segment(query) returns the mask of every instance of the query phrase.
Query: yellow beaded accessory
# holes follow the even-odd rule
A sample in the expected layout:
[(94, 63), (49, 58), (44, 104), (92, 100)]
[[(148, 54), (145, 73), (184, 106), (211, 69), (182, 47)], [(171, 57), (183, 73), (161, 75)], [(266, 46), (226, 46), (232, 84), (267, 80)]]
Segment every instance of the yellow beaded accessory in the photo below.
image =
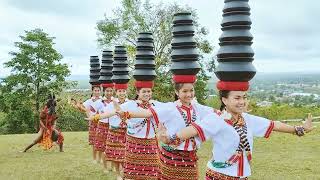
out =
[(96, 114), (95, 116), (94, 114), (93, 120), (94, 122), (98, 122), (100, 119), (100, 114)]
[(129, 111), (125, 111), (127, 112), (124, 112), (124, 118), (126, 119), (130, 119), (131, 117), (131, 115)]

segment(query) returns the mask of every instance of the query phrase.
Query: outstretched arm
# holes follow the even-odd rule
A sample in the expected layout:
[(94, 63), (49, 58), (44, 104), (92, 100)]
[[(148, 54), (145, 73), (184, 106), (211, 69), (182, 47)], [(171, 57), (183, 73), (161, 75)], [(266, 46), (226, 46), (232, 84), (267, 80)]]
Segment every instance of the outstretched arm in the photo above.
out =
[(312, 115), (309, 113), (307, 118), (305, 122), (302, 126), (291, 126), (284, 123), (280, 122), (279, 121), (275, 122), (273, 131), (281, 132), (286, 133), (294, 133), (300, 136), (304, 135), (304, 133), (308, 133), (308, 132), (312, 131), (313, 128), (312, 123)]
[(89, 116), (88, 118), (84, 118), (87, 120), (94, 121), (98, 122), (100, 119), (103, 119), (111, 117), (115, 115), (116, 115), (116, 111), (114, 109), (113, 111), (105, 112), (100, 114), (96, 114), (92, 116)]
[(139, 109), (139, 111), (132, 112), (130, 111), (128, 112), (131, 119), (132, 118), (149, 118), (153, 116), (152, 112), (148, 109), (141, 109), (143, 108)]
[(77, 109), (82, 112), (86, 112), (87, 114), (87, 109), (85, 107), (82, 102), (78, 102), (78, 101), (72, 98), (68, 101), (71, 106)]
[(118, 102), (114, 101), (113, 100), (114, 108), (117, 112), (117, 113), (122, 119), (139, 118), (148, 118), (153, 116), (152, 112), (148, 109), (143, 109), (141, 108), (137, 111), (122, 111), (122, 110)]

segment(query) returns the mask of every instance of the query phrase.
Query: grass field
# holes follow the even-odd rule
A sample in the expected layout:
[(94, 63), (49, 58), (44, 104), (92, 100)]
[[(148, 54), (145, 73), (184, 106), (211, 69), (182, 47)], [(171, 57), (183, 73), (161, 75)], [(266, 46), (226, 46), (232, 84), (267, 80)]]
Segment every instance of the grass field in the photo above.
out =
[[(34, 134), (8, 135), (0, 135), (0, 180), (26, 179), (34, 180), (43, 179), (56, 179), (60, 180), (71, 179), (88, 179), (92, 180), (97, 179), (114, 179), (114, 174), (104, 174), (100, 165), (92, 163), (90, 149), (87, 143), (87, 132), (65, 132), (65, 152), (60, 153), (57, 146), (49, 151), (43, 151), (40, 147), (36, 146), (26, 153), (19, 153), (27, 144), (31, 142), (36, 135)], [(318, 127), (315, 131), (302, 138), (287, 134), (286, 135), (277, 133), (272, 134), (271, 138), (266, 140), (261, 138), (255, 140), (252, 167), (253, 171), (250, 179), (255, 180), (293, 180), (297, 179), (312, 180), (320, 180), (320, 131)], [(203, 179), (205, 172), (206, 163), (211, 155), (211, 142), (203, 144), (198, 154), (200, 159), (199, 162), (199, 170), (201, 175), (201, 179)]]

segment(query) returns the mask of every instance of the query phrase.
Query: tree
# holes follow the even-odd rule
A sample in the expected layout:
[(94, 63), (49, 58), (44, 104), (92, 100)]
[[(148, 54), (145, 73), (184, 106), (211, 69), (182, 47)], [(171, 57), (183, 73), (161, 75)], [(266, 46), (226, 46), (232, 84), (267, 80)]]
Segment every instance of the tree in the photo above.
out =
[[(35, 124), (37, 127), (38, 119), (37, 117), (39, 113), (40, 104), (44, 103), (49, 93), (56, 93), (61, 92), (62, 89), (70, 85), (65, 79), (71, 73), (66, 64), (61, 63), (62, 55), (56, 51), (53, 47), (55, 43), (52, 41), (56, 38), (50, 36), (41, 29), (35, 29), (30, 31), (25, 31), (25, 36), (20, 36), (22, 42), (16, 42), (14, 43), (17, 50), (9, 53), (12, 57), (12, 59), (5, 63), (4, 66), (11, 69), (11, 74), (5, 78), (1, 84), (1, 91), (2, 93), (0, 99), (7, 99), (6, 103), (2, 103), (0, 107), (5, 112), (10, 113), (13, 111), (19, 111), (18, 107), (23, 104), (28, 104), (30, 109), (35, 112)], [(12, 102), (16, 97), (19, 97), (17, 103)]]
[[(170, 46), (172, 38), (171, 34), (172, 30), (173, 15), (178, 12), (188, 11), (192, 13), (196, 30), (195, 38), (201, 55), (200, 64), (204, 67), (214, 68), (214, 58), (207, 58), (203, 55), (212, 53), (213, 48), (209, 41), (205, 39), (208, 34), (208, 30), (199, 24), (197, 14), (195, 10), (189, 7), (183, 7), (177, 4), (162, 4), (164, 3), (152, 4), (147, 0), (143, 2), (140, 0), (122, 0), (121, 7), (114, 10), (114, 16), (110, 17), (105, 16), (104, 19), (97, 22), (98, 39), (97, 40), (99, 45), (103, 48), (107, 48), (116, 45), (124, 45), (127, 47), (129, 58), (129, 63), (132, 68), (136, 47), (135, 41), (139, 32), (149, 32), (153, 33), (154, 41), (154, 49), (157, 75), (162, 75), (156, 78), (155, 85), (155, 98), (167, 101), (173, 98), (174, 89), (170, 86), (171, 80), (171, 74), (169, 73), (171, 46)], [(206, 82), (209, 78), (204, 71), (198, 75), (198, 80), (196, 85), (197, 97), (200, 102), (204, 102), (207, 93)], [(172, 95), (167, 91), (172, 89)]]

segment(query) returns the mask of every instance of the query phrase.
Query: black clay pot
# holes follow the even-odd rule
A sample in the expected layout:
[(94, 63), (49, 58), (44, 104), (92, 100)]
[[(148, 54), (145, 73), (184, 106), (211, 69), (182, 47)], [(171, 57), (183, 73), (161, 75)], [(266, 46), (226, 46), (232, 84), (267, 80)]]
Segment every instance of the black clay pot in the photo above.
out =
[(136, 56), (137, 57), (151, 57), (149, 56), (154, 57), (154, 55), (153, 51), (145, 50), (138, 50)]
[(215, 71), (216, 76), (221, 80), (226, 81), (248, 81), (252, 79), (256, 74), (256, 70), (252, 64), (254, 53), (253, 49), (251, 48), (253, 37), (250, 32), (251, 26), (250, 11), (250, 7), (247, 0), (225, 0), (225, 5), (223, 11), (223, 19), (221, 24), (223, 32), (219, 39), (220, 43), (219, 42), (220, 47), (217, 54), (218, 59), (217, 59), (219, 63)]
[(201, 68), (198, 62), (195, 61), (191, 62), (193, 61), (185, 62), (181, 61), (179, 62), (172, 62), (171, 70), (173, 74), (180, 74), (187, 75), (185, 74), (193, 75), (197, 74)]
[(99, 79), (98, 78), (96, 79), (90, 79), (89, 82), (91, 85), (100, 85)]
[(113, 77), (111, 78), (114, 83), (120, 84), (124, 84), (129, 82), (130, 78), (128, 75), (113, 75)]
[(221, 46), (221, 48), (219, 49), (217, 54), (218, 58), (222, 57), (253, 57), (254, 53), (253, 48), (252, 50), (251, 46), (239, 45), (231, 45), (229, 46)]
[(142, 32), (144, 33), (139, 33), (137, 40), (137, 51), (135, 59), (135, 68), (133, 74), (133, 78), (134, 76), (135, 80), (142, 81), (151, 81), (155, 79), (156, 77), (155, 67), (155, 63), (154, 58), (155, 58), (153, 48), (154, 50), (153, 42), (152, 33), (146, 32)]
[(248, 3), (248, 0), (228, 0), (230, 1), (225, 1), (224, 7), (223, 10), (224, 13), (228, 12), (241, 11), (245, 11), (249, 12), (250, 11), (250, 7)]
[(192, 24), (193, 20), (192, 16), (190, 12), (182, 12), (180, 13), (176, 13), (174, 16), (173, 22), (174, 24), (183, 23), (189, 23), (191, 22)]
[(118, 72), (123, 72), (121, 73), (126, 74), (128, 71), (129, 73), (129, 68), (127, 66), (121, 67), (123, 66), (118, 67), (114, 66), (112, 70), (113, 73)]
[(178, 13), (174, 15), (173, 28), (172, 35), (173, 33), (173, 38), (171, 42), (172, 49), (171, 56), (171, 61), (172, 63), (170, 69), (173, 74), (190, 75), (195, 75), (199, 72), (200, 68), (198, 61), (199, 53), (196, 46), (196, 41), (194, 40), (194, 36), (195, 28), (193, 24), (192, 14), (187, 12), (185, 13)]
[(121, 53), (126, 54), (126, 50), (125, 46), (115, 46), (114, 52), (116, 52), (113, 54), (117, 54)]
[(113, 74), (111, 78), (114, 83), (119, 83), (121, 84), (126, 83), (130, 80), (129, 75), (129, 71), (127, 58), (126, 49), (124, 46), (115, 46), (114, 54), (113, 59), (114, 60), (113, 63), (112, 74)]
[(149, 59), (147, 60), (136, 60), (135, 62), (135, 66), (138, 65), (148, 65), (146, 66), (154, 65), (155, 67), (155, 61), (151, 59), (152, 60)]
[(220, 37), (219, 40), (222, 41), (247, 41), (251, 42), (253, 40), (253, 36), (252, 35), (248, 29), (239, 29), (241, 30), (236, 29), (234, 30), (224, 31)]
[(198, 50), (195, 48), (186, 48), (182, 49), (174, 49), (171, 54), (171, 56), (174, 60), (175, 57), (184, 56), (191, 56), (193, 57), (198, 55)]
[(98, 56), (90, 56), (90, 72), (89, 76), (90, 78), (89, 83), (93, 85), (99, 84), (100, 71), (100, 67), (99, 58)]
[(100, 74), (100, 76), (111, 75), (112, 77), (112, 70), (110, 69), (111, 70), (107, 69), (101, 69)]
[(177, 47), (181, 46), (190, 45), (196, 46), (196, 42), (193, 37), (194, 36), (180, 36), (178, 37), (174, 37), (171, 42), (172, 47), (173, 46), (177, 46)]
[(149, 78), (153, 79), (151, 78), (155, 78), (156, 74), (155, 71), (151, 71), (148, 69), (142, 70), (144, 69), (140, 69), (138, 70), (134, 70), (133, 75), (134, 76), (139, 76), (143, 77), (141, 76), (147, 76), (144, 78), (150, 77), (148, 76), (152, 76)]
[(100, 82), (107, 83), (106, 81), (111, 82), (112, 81), (110, 76), (103, 76), (105, 77), (100, 77), (99, 80)]
[(153, 47), (153, 42), (148, 42), (150, 41), (144, 42), (139, 42), (138, 40), (137, 44), (137, 48), (142, 47), (149, 47), (153, 49), (154, 45)]
[(111, 69), (113, 65), (112, 61), (111, 63), (107, 62), (109, 63), (102, 63), (101, 65), (101, 69), (105, 69), (111, 67)]

